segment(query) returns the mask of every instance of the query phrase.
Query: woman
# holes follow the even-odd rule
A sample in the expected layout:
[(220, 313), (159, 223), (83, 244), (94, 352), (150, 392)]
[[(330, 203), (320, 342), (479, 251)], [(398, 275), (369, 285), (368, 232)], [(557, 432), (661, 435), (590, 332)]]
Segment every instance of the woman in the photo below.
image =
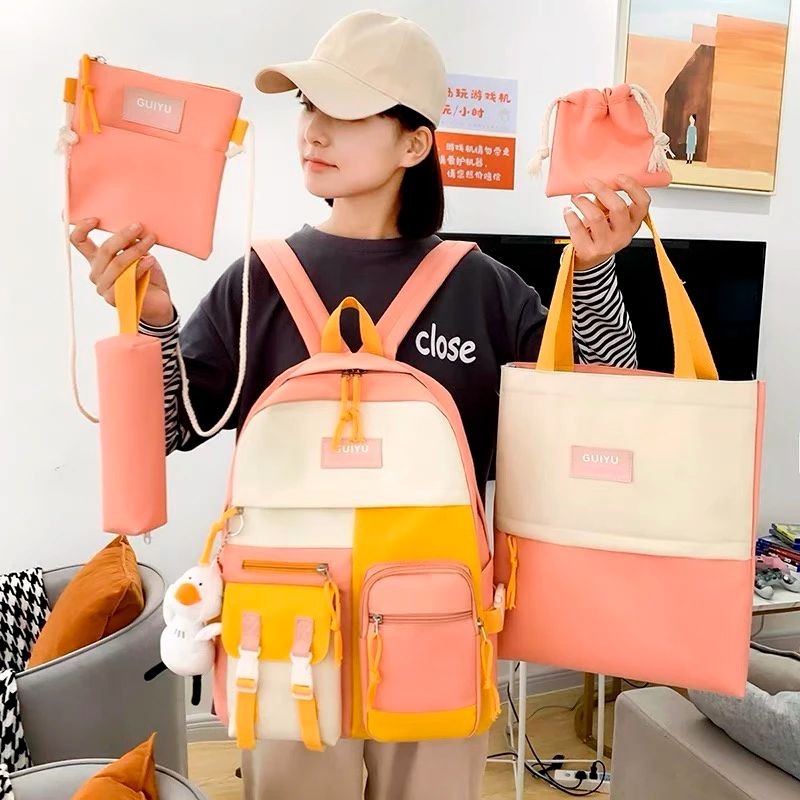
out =
[[(261, 70), (255, 83), (262, 92), (298, 91), (301, 107), (297, 142), (307, 190), (332, 204), (330, 217), (318, 227), (305, 226), (288, 240), (329, 311), (350, 293), (358, 297), (376, 321), (425, 255), (437, 244), (444, 211), (443, 189), (433, 133), (446, 100), (446, 72), (438, 51), (426, 33), (408, 20), (362, 11), (339, 22), (320, 41), (311, 60)], [(482, 253), (472, 252), (455, 269), (399, 348), (398, 358), (430, 374), (451, 392), (462, 416), (474, 458), (478, 484), (484, 488), (490, 470), (495, 445), (500, 365), (515, 360), (536, 360), (546, 313), (538, 293), (510, 270)], [(333, 800), (354, 800), (362, 796), (364, 763), (368, 773), (366, 797), (372, 800), (478, 800), (489, 737), (393, 745), (347, 739), (322, 754), (307, 752), (301, 743), (261, 742), (255, 752), (244, 752), (244, 780), (248, 799), (329, 797)], [(649, 196), (643, 188), (623, 177), (621, 182), (633, 202), (629, 207), (614, 191), (593, 180), (586, 184), (599, 200), (572, 197), (583, 218), (568, 209), (564, 217), (576, 249), (575, 330), (580, 360), (631, 367), (636, 365), (635, 338), (616, 283), (613, 255), (629, 243), (648, 210)], [(71, 240), (91, 264), (90, 276), (99, 294), (112, 304), (114, 280), (136, 257), (152, 277), (142, 310), (142, 331), (162, 340), (169, 450), (190, 450), (206, 439), (195, 431), (181, 397), (176, 357), (179, 323), (162, 269), (149, 251), (156, 237), (139, 226), (118, 232), (98, 247), (88, 237), (97, 220), (88, 220), (75, 228)], [(243, 259), (238, 260), (219, 279), (179, 333), (199, 425), (208, 428), (222, 415), (236, 386)], [(309, 355), (266, 269), (253, 253), (249, 281), (251, 304), (246, 375), (239, 401), (227, 427), (240, 427), (257, 398), (275, 377)], [(360, 343), (354, 318), (344, 334), (352, 348)], [(443, 352), (430, 341), (442, 336), (461, 345)]]
[(696, 114), (690, 114), (688, 120), (688, 125), (686, 133), (687, 163), (692, 165), (697, 148), (697, 139), (698, 131), (696, 125)]

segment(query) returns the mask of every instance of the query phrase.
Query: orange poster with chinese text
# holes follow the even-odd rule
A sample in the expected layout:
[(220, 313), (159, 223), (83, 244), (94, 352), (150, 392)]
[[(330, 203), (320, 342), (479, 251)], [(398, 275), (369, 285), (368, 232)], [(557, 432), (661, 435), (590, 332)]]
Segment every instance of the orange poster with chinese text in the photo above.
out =
[(514, 186), (516, 139), (511, 137), (502, 137), (446, 131), (437, 131), (436, 137), (444, 186), (513, 190)]

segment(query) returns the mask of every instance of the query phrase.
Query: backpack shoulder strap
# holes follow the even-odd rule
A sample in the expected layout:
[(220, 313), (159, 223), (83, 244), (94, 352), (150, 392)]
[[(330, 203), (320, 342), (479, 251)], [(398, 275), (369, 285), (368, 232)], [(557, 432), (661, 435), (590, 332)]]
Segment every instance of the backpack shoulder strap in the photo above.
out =
[(311, 356), (319, 353), (321, 348), (321, 333), (330, 316), (304, 268), (291, 248), (285, 240), (262, 240), (251, 243), (253, 248), (260, 258), (275, 284), (291, 315)]
[(462, 241), (443, 241), (432, 250), (422, 261), (406, 282), (386, 311), (377, 326), (384, 348), (385, 356), (396, 359), (397, 349), (417, 319), (449, 275), (468, 253), (479, 248), (475, 243)]

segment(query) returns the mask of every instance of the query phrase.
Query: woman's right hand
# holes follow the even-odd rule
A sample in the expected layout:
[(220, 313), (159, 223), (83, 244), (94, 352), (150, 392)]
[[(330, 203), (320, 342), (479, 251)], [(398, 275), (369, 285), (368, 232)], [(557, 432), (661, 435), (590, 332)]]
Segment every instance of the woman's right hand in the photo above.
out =
[(90, 266), (90, 279), (95, 286), (98, 294), (111, 305), (115, 305), (114, 283), (126, 268), (137, 258), (141, 259), (137, 267), (137, 278), (149, 270), (150, 279), (143, 303), (141, 317), (142, 321), (154, 327), (163, 327), (172, 322), (174, 317), (173, 307), (165, 275), (157, 260), (148, 252), (156, 242), (156, 237), (138, 224), (131, 225), (113, 234), (102, 244), (98, 246), (89, 237), (89, 233), (96, 228), (99, 219), (91, 218), (82, 221), (74, 227), (69, 240), (86, 259)]

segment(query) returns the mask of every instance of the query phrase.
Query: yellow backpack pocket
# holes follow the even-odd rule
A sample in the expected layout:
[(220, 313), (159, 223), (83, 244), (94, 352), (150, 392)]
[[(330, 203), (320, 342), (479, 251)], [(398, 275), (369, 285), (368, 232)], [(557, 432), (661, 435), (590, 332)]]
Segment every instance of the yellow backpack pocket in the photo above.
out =
[[(222, 616), (222, 642), (227, 658), (227, 694), (230, 713), (229, 733), (245, 749), (251, 749), (259, 739), (302, 740), (309, 749), (320, 750), (337, 742), (341, 734), (341, 625), (338, 589), (327, 576), (322, 582), (314, 585), (255, 583), (228, 583), (225, 588)], [(268, 578), (262, 571), (258, 577)]]

